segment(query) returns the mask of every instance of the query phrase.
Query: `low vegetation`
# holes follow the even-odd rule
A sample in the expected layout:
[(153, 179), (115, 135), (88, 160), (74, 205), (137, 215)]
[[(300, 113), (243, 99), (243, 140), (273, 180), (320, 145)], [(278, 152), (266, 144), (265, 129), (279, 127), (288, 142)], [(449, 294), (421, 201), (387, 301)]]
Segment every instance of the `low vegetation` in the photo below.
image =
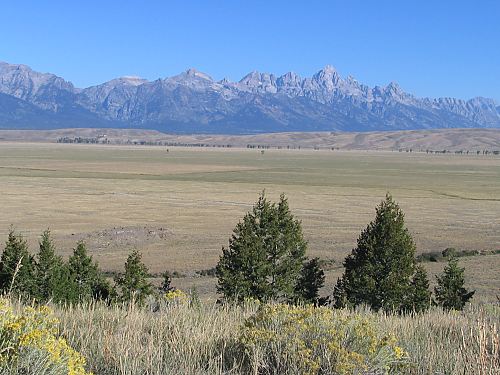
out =
[[(104, 375), (145, 374), (239, 374), (347, 374), (392, 373), (414, 375), (441, 374), (496, 374), (500, 371), (499, 344), (500, 307), (469, 305), (464, 311), (450, 313), (434, 307), (422, 314), (396, 315), (362, 309), (353, 310), (292, 306), (281, 304), (263, 304), (250, 300), (238, 305), (199, 303), (191, 296), (177, 292), (176, 295), (140, 308), (136, 305), (108, 305), (101, 302), (65, 307), (55, 306), (54, 312), (58, 322), (58, 337), (64, 337), (69, 347), (86, 358), (86, 371)], [(0, 374), (37, 374), (58, 375), (69, 374), (66, 366), (35, 372), (22, 372), (11, 367), (1, 367)], [(19, 359), (27, 369), (43, 368), (38, 355), (25, 351)], [(15, 302), (12, 307), (16, 312), (23, 308)], [(1, 332), (5, 336), (5, 325), (0, 325)]]
[(500, 254), (500, 249), (492, 250), (485, 250), (481, 251), (477, 250), (458, 250), (454, 248), (447, 248), (439, 253), (439, 251), (423, 252), (417, 256), (417, 261), (422, 262), (438, 262), (447, 261), (451, 255), (452, 256), (457, 258), (466, 257), (480, 256)]
[[(307, 259), (307, 243), (303, 237), (301, 224), (290, 211), (287, 199), (283, 194), (277, 203), (270, 202), (263, 192), (255, 205), (236, 226), (215, 270), (220, 298), (217, 304), (200, 302), (195, 290), (187, 294), (171, 285), (171, 275), (165, 271), (160, 287), (154, 287), (148, 279), (149, 272), (137, 250), (130, 254), (120, 275), (115, 275), (114, 284), (105, 278), (98, 265), (87, 253), (84, 242), (78, 242), (67, 263), (57, 256), (49, 230), (40, 237), (38, 254), (32, 256), (23, 237), (11, 228), (0, 262), (0, 290), (8, 297), (1, 300), (0, 317), (0, 356), (3, 374), (83, 375), (90, 371), (96, 374), (283, 374), (448, 374), (463, 373), (492, 374), (500, 372), (499, 307), (494, 305), (473, 305), (469, 303), (474, 293), (464, 287), (464, 268), (460, 267), (453, 251), (447, 252), (448, 264), (437, 280), (433, 299), (426, 271), (416, 262), (414, 242), (405, 225), (403, 212), (389, 194), (377, 208), (375, 218), (360, 235), (357, 246), (344, 262), (345, 271), (330, 296), (320, 296), (319, 292), (324, 282), (324, 274), (318, 258)], [(55, 312), (47, 308), (46, 304), (52, 305)]]
[(45, 306), (35, 308), (31, 307), (18, 307), (17, 312), (12, 308), (10, 301), (2, 298), (0, 302), (0, 374), (29, 374), (50, 375), (54, 374), (83, 375), (91, 375), (85, 369), (86, 361), (85, 357), (71, 347), (60, 334), (59, 325), (59, 320), (55, 318), (51, 309)]

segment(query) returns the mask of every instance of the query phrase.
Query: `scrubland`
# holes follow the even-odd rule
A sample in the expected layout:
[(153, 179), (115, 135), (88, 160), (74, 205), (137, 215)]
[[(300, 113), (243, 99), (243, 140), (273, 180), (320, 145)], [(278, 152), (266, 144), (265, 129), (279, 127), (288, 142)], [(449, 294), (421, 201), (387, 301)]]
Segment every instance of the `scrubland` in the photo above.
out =
[[(58, 336), (64, 338), (67, 350), (82, 363), (81, 358), (85, 358), (85, 369), (97, 374), (357, 374), (395, 373), (400, 374), (469, 374), (492, 375), (500, 372), (500, 345), (499, 338), (500, 308), (494, 305), (472, 306), (461, 312), (445, 312), (435, 309), (420, 315), (389, 315), (361, 309), (354, 311), (317, 308), (311, 306), (293, 307), (279, 304), (263, 305), (251, 300), (241, 306), (201, 303), (193, 296), (156, 302), (145, 308), (110, 306), (98, 303), (75, 307), (56, 308), (53, 315), (43, 309), (46, 319), (58, 318)], [(85, 374), (82, 370), (69, 373), (66, 366), (43, 367), (40, 357), (52, 364), (51, 352), (44, 357), (44, 353), (32, 345), (19, 348), (25, 371), (38, 364), (40, 368), (38, 374), (54, 375), (65, 374)], [(27, 372), (9, 372), (6, 367), (1, 374), (19, 374)], [(13, 309), (19, 313), (21, 307), (14, 302)]]

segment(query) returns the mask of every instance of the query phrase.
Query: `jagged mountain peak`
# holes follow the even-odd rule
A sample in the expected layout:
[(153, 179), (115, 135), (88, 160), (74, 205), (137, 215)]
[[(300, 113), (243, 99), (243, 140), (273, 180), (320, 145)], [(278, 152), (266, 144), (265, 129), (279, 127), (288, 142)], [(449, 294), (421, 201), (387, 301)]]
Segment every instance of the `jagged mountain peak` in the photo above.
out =
[[(246, 75), (238, 83), (225, 79), (216, 82), (207, 74), (192, 68), (175, 76), (150, 82), (136, 76), (123, 76), (102, 84), (81, 90), (61, 78), (49, 73), (38, 73), (27, 66), (0, 62), (0, 108), (11, 108), (4, 117), (0, 112), (0, 127), (19, 122), (19, 116), (23, 116), (21, 108), (39, 108), (41, 116), (53, 122), (43, 125), (56, 127), (60, 124), (78, 124), (82, 126), (117, 126), (151, 128), (166, 131), (244, 133), (272, 131), (345, 130), (385, 130), (454, 127), (500, 127), (500, 108), (494, 100), (480, 97), (467, 100), (449, 98), (419, 99), (406, 92), (394, 81), (384, 86), (369, 87), (360, 83), (350, 75), (343, 79), (333, 66), (327, 65), (312, 76), (303, 78), (292, 71), (279, 76), (269, 73), (254, 71)], [(35, 119), (32, 127), (38, 126)]]
[(120, 87), (136, 87), (148, 82), (148, 80), (142, 78), (137, 76), (124, 76), (116, 78), (109, 81), (93, 86), (87, 88), (82, 90), (83, 92), (95, 89), (103, 88), (112, 89)]
[(326, 64), (320, 71), (320, 72), (324, 72), (326, 74), (332, 74), (337, 73), (337, 71), (335, 67), (329, 64)]
[(323, 87), (330, 91), (334, 90), (341, 83), (342, 79), (337, 71), (334, 67), (330, 65), (326, 65), (325, 67), (312, 76), (312, 80), (318, 83)]
[(289, 93), (292, 89), (291, 93), (296, 92), (300, 92), (301, 88), (303, 84), (303, 79), (298, 75), (294, 72), (288, 72), (282, 75), (283, 76), (278, 77), (276, 82), (279, 87)]
[(54, 111), (58, 111), (63, 107), (70, 96), (77, 91), (71, 82), (67, 82), (62, 78), (50, 73), (42, 73), (32, 70), (29, 66), (20, 64), (10, 64), (4, 62), (0, 64), (0, 93), (7, 94), (19, 99), (25, 100), (43, 109)]
[[(21, 64), (13, 64), (2, 61), (0, 61), (0, 69), (4, 70), (8, 69), (11, 70), (17, 70), (29, 72), (35, 72), (33, 69), (27, 65)], [(49, 73), (45, 73), (37, 72), (35, 73), (42, 75), (47, 74), (52, 75), (54, 74)]]
[(252, 71), (243, 77), (239, 82), (242, 83), (258, 81), (267, 80), (271, 80), (275, 79), (275, 78), (274, 74), (270, 73), (266, 73), (266, 72), (262, 73), (258, 71)]
[(494, 107), (498, 106), (498, 102), (491, 98), (487, 98), (479, 96), (477, 97), (475, 97), (468, 100), (469, 103), (472, 103), (478, 105), (482, 105), (490, 107)]
[(257, 71), (252, 71), (243, 77), (238, 83), (238, 87), (244, 90), (249, 90), (253, 92), (272, 93), (277, 93), (276, 78), (274, 74), (266, 73), (261, 73)]
[(387, 94), (391, 95), (392, 96), (402, 96), (406, 95), (406, 94), (399, 84), (393, 81), (391, 81), (388, 85), (383, 88), (383, 91)]
[(0, 77), (1, 81), (6, 82), (10, 79), (15, 80), (21, 78), (27, 80), (31, 80), (33, 84), (40, 85), (50, 81), (59, 83), (63, 85), (68, 89), (74, 88), (71, 82), (66, 81), (62, 78), (54, 74), (50, 73), (42, 73), (34, 70), (30, 67), (26, 65), (22, 64), (12, 64), (5, 62), (0, 62)]
[(294, 72), (291, 71), (286, 73), (281, 76), (280, 77), (280, 78), (290, 80), (301, 80), (301, 77), (297, 74)]
[(203, 79), (209, 81), (213, 81), (212, 77), (207, 74), (200, 71), (194, 68), (190, 68), (180, 75), (181, 76), (196, 78)]

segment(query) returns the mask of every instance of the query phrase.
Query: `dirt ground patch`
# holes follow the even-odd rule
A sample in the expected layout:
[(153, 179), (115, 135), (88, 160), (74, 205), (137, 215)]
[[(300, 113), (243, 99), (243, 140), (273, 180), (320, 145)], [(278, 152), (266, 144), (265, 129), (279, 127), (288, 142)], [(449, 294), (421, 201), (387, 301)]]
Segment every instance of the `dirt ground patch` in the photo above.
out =
[(75, 233), (70, 235), (66, 235), (64, 240), (76, 242), (83, 241), (91, 252), (96, 252), (117, 250), (121, 250), (125, 248), (134, 249), (140, 249), (150, 245), (165, 242), (173, 235), (172, 231), (163, 227), (146, 226), (120, 226), (84, 233)]

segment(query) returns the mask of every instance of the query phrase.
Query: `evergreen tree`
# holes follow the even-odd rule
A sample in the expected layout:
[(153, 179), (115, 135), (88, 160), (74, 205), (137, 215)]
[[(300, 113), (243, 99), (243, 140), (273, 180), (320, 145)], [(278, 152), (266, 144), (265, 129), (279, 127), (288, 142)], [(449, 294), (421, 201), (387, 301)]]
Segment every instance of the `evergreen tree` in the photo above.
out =
[(115, 278), (116, 284), (120, 291), (120, 300), (123, 302), (128, 302), (135, 301), (141, 304), (145, 301), (146, 297), (153, 293), (153, 285), (147, 280), (148, 274), (148, 270), (144, 263), (142, 262), (140, 253), (135, 249), (128, 257), (125, 266), (125, 273)]
[(400, 311), (404, 310), (411, 290), (411, 281), (415, 268), (415, 245), (404, 223), (404, 213), (388, 193), (386, 198), (376, 209), (376, 217), (361, 234), (357, 242), (357, 246), (344, 261), (345, 271), (334, 290), (333, 298), (335, 307), (354, 306), (361, 304), (368, 304), (373, 310)]
[(305, 259), (306, 242), (303, 238), (301, 224), (290, 212), (287, 199), (282, 194), (278, 204), (269, 202), (262, 193), (252, 210), (245, 215), (242, 221), (237, 224), (229, 241), (229, 248), (223, 248), (223, 253), (216, 268), (216, 274), (218, 278), (218, 292), (223, 294), (226, 299), (240, 301), (250, 297), (261, 300), (289, 300), (295, 296), (295, 287)]
[(53, 272), (51, 276), (50, 285), (50, 298), (53, 302), (57, 303), (66, 304), (75, 304), (81, 301), (79, 293), (78, 285), (74, 277), (67, 264), (64, 263), (59, 266), (54, 268)]
[(98, 277), (92, 288), (92, 298), (98, 300), (102, 300), (110, 302), (116, 298), (116, 291), (114, 287), (110, 283), (103, 275), (99, 269)]
[(42, 301), (47, 301), (52, 298), (52, 292), (56, 282), (60, 282), (60, 280), (56, 280), (56, 274), (58, 274), (59, 268), (63, 266), (62, 258), (55, 254), (55, 247), (51, 238), (49, 229), (48, 229), (43, 232), (39, 243), (38, 262), (36, 266), (36, 279), (38, 290), (38, 299)]
[(411, 292), (410, 292), (407, 310), (417, 312), (417, 313), (422, 312), (430, 308), (432, 302), (431, 297), (431, 292), (429, 289), (429, 282), (427, 274), (423, 266), (419, 265), (417, 267), (411, 283)]
[(322, 305), (326, 304), (326, 298), (319, 298), (319, 290), (323, 287), (325, 279), (324, 271), (321, 269), (318, 258), (314, 258), (304, 263), (301, 273), (295, 288), (295, 299), (300, 302), (301, 301), (307, 303), (312, 303), (316, 305)]
[(167, 271), (165, 271), (162, 275), (163, 279), (162, 283), (159, 289), (161, 293), (166, 293), (174, 289), (171, 285), (171, 276), (169, 272)]
[(82, 242), (78, 242), (77, 246), (74, 250), (73, 255), (69, 258), (68, 265), (68, 269), (71, 277), (76, 286), (76, 294), (78, 297), (78, 301), (84, 301), (92, 299), (106, 299), (109, 295), (109, 285), (104, 278), (99, 269), (97, 263), (93, 261), (92, 257), (87, 254), (87, 250), (85, 244)]
[(342, 278), (338, 278), (332, 294), (332, 303), (335, 308), (344, 308), (348, 306), (349, 306), (349, 302), (347, 294), (346, 281), (345, 283), (346, 277), (340, 277)]
[(459, 267), (457, 258), (452, 256), (449, 260), (447, 265), (441, 275), (437, 276), (437, 285), (435, 288), (435, 293), (438, 304), (447, 310), (462, 310), (467, 302), (473, 297), (475, 291), (469, 291), (464, 288), (464, 268)]
[(35, 295), (37, 290), (35, 279), (35, 261), (32, 255), (28, 253), (27, 243), (21, 234), (16, 234), (11, 227), (5, 247), (0, 260), (0, 291), (4, 293), (13, 292), (18, 295), (28, 298)]

